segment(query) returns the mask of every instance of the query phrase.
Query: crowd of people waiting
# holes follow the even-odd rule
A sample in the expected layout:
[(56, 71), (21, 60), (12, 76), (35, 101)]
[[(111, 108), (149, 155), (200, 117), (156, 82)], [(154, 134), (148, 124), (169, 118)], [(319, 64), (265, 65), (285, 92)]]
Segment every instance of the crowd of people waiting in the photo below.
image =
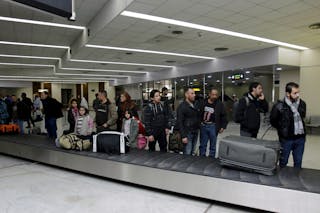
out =
[[(143, 109), (140, 119), (138, 113), (138, 107), (127, 92), (121, 93), (118, 105), (108, 99), (106, 91), (100, 91), (93, 102), (93, 108), (96, 114), (94, 119), (89, 115), (88, 104), (81, 104), (79, 99), (71, 99), (67, 115), (70, 127), (63, 134), (74, 133), (82, 139), (92, 140), (92, 134), (104, 131), (118, 131), (124, 133), (131, 148), (137, 147), (137, 140), (141, 137), (147, 139), (149, 151), (155, 151), (157, 142), (161, 152), (167, 152), (168, 142), (168, 135), (174, 131), (179, 133), (179, 137), (183, 146), (182, 154), (195, 155), (198, 136), (200, 132), (200, 141), (199, 152), (200, 156), (206, 156), (208, 142), (210, 141), (209, 156), (215, 159), (217, 135), (224, 132), (228, 123), (224, 104), (219, 98), (219, 90), (212, 88), (206, 99), (196, 100), (195, 91), (191, 87), (184, 90), (185, 99), (178, 107), (176, 113), (172, 109), (172, 101), (167, 96), (167, 89), (163, 88), (161, 92), (157, 90), (150, 91), (150, 100)], [(283, 167), (287, 165), (289, 156), (292, 150), (295, 167), (301, 168), (306, 132), (304, 121), (306, 114), (306, 104), (299, 97), (299, 85), (293, 82), (286, 84), (286, 96), (275, 104), (271, 111), (270, 119), (271, 125), (277, 129), (282, 148), (280, 166)], [(23, 130), (23, 123), (28, 122), (28, 128), (35, 123), (30, 113), (41, 110), (44, 116), (45, 124), (49, 139), (57, 139), (57, 119), (63, 116), (61, 103), (49, 96), (48, 92), (42, 92), (40, 97), (35, 95), (34, 103), (23, 92), (18, 100), (16, 96), (0, 98), (1, 123), (17, 123)], [(249, 91), (236, 101), (234, 116), (235, 122), (240, 123), (240, 136), (257, 137), (260, 127), (260, 113), (268, 112), (268, 104), (264, 97), (261, 83), (255, 82), (250, 84)]]

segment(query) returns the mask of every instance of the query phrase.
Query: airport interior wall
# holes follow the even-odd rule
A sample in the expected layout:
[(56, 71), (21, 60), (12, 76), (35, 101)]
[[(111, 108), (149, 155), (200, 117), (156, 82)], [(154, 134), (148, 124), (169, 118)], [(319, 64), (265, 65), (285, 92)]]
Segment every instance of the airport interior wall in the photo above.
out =
[(319, 90), (317, 86), (319, 84), (320, 76), (320, 48), (316, 48), (318, 49), (312, 49), (304, 51), (301, 54), (301, 63), (300, 80), (300, 84), (302, 92), (303, 99), (306, 101), (307, 105), (307, 111), (309, 115), (320, 115), (319, 98), (318, 92)]

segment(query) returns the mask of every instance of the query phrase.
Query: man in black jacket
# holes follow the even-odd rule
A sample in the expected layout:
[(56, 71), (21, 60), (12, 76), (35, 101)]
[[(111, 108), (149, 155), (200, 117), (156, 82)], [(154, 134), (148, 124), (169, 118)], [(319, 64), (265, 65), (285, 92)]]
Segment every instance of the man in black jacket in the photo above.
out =
[(265, 99), (262, 86), (259, 82), (252, 82), (249, 87), (249, 92), (242, 97), (239, 101), (236, 113), (236, 122), (240, 124), (240, 135), (250, 137), (256, 138), (260, 128), (260, 113), (264, 113), (268, 112), (268, 103)]
[(180, 132), (183, 144), (184, 144), (184, 154), (190, 155), (194, 154), (195, 148), (197, 141), (198, 137), (198, 133), (200, 126), (200, 119), (201, 113), (199, 104), (200, 103), (195, 101), (195, 93), (193, 89), (191, 88), (186, 88), (184, 92), (185, 96), (185, 100), (179, 106), (177, 110), (177, 115), (178, 125)]
[(201, 111), (202, 119), (201, 117), (200, 138), (200, 146), (199, 148), (200, 152), (200, 156), (206, 156), (206, 153), (208, 140), (210, 140), (210, 149), (209, 156), (215, 158), (217, 137), (218, 133), (222, 133), (227, 126), (227, 120), (224, 105), (218, 98), (218, 93), (217, 89), (211, 89), (209, 96), (209, 98), (204, 100), (201, 107)]
[(50, 97), (49, 98), (49, 93), (46, 91), (41, 93), (41, 99), (43, 106), (43, 113), (45, 116), (45, 129), (46, 127), (48, 133), (48, 137), (51, 139), (56, 139), (57, 137), (57, 127), (56, 120), (59, 118), (63, 117), (62, 110), (63, 105), (55, 99)]
[(284, 167), (287, 165), (291, 150), (293, 154), (294, 167), (301, 168), (304, 149), (305, 144), (306, 132), (305, 126), (304, 119), (306, 115), (306, 103), (299, 98), (299, 85), (293, 82), (291, 82), (286, 85), (286, 94), (285, 98), (281, 101), (279, 101), (273, 106), (270, 117), (270, 121), (273, 127), (277, 129), (280, 142), (282, 147), (280, 161), (280, 167)]
[(160, 149), (160, 151), (165, 152), (167, 151), (167, 142), (166, 135), (169, 134), (169, 115), (170, 111), (169, 106), (165, 104), (165, 105), (161, 104), (161, 100), (160, 91), (158, 90), (152, 90), (150, 93), (150, 97), (152, 101), (144, 108), (144, 121), (146, 133), (146, 135), (148, 138), (149, 145), (149, 150), (151, 151), (155, 151), (155, 146), (157, 141), (158, 141)]
[(21, 102), (24, 106), (26, 115), (24, 116), (26, 116), (26, 120), (28, 124), (27, 128), (30, 128), (31, 127), (30, 120), (32, 124), (34, 127), (35, 125), (35, 124), (31, 116), (31, 113), (33, 109), (33, 104), (30, 98), (27, 97), (26, 93), (23, 92), (21, 95)]

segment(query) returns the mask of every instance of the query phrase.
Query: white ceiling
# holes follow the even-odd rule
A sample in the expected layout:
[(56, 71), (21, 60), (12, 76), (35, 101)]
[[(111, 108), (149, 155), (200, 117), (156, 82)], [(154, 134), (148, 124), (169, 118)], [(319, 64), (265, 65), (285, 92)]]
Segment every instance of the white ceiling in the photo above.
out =
[[(184, 0), (135, 0), (126, 10), (190, 22), (263, 37), (312, 48), (320, 47), (320, 30), (312, 30), (307, 27), (311, 24), (320, 21), (320, 0), (314, 0)], [(118, 16), (97, 33), (88, 38), (90, 44), (104, 45), (143, 49), (199, 55), (214, 57), (220, 57), (267, 48), (275, 45), (213, 33), (137, 19), (122, 16)], [(82, 34), (81, 30), (70, 29), (0, 21), (0, 41), (8, 41), (70, 46)], [(9, 1), (0, 1), (0, 16), (20, 18), (84, 26), (88, 26), (107, 2), (109, 0), (75, 0), (77, 17), (75, 22), (71, 22), (63, 18)], [(152, 54), (136, 53), (129, 55), (122, 51), (81, 47), (75, 55), (79, 59), (105, 61), (120, 61), (125, 62), (170, 65), (177, 65), (198, 62), (202, 59)], [(67, 50), (47, 48), (5, 45), (0, 45), (0, 54), (27, 55), (57, 57), (62, 58)], [(76, 67), (80, 68), (158, 71), (162, 68), (138, 66), (65, 62), (63, 67)], [(0, 66), (0, 74), (9, 72), (13, 75), (37, 75), (38, 68), (29, 68), (23, 69), (6, 66)], [(20, 59), (0, 58), (0, 62), (30, 63), (41, 64), (56, 64), (55, 60)], [(226, 47), (230, 49), (225, 52), (214, 52), (215, 47)], [(182, 35), (171, 34), (174, 29), (183, 31)], [(52, 69), (41, 69), (41, 72), (52, 73)], [(168, 64), (167, 60), (177, 61), (173, 64)], [(78, 71), (78, 73), (89, 73), (84, 71)], [(26, 71), (27, 70), (34, 70), (34, 72)]]

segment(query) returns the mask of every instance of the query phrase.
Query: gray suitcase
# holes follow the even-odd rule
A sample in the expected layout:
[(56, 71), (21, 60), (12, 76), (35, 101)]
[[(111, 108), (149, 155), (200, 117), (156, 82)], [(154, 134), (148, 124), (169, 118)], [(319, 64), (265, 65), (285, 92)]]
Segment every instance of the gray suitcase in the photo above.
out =
[(272, 141), (247, 137), (237, 136), (227, 136), (220, 141), (219, 148), (219, 160), (221, 165), (244, 170), (258, 173), (266, 175), (271, 175), (275, 174), (277, 167), (277, 163), (279, 159), (280, 151), (280, 145), (279, 141)]

